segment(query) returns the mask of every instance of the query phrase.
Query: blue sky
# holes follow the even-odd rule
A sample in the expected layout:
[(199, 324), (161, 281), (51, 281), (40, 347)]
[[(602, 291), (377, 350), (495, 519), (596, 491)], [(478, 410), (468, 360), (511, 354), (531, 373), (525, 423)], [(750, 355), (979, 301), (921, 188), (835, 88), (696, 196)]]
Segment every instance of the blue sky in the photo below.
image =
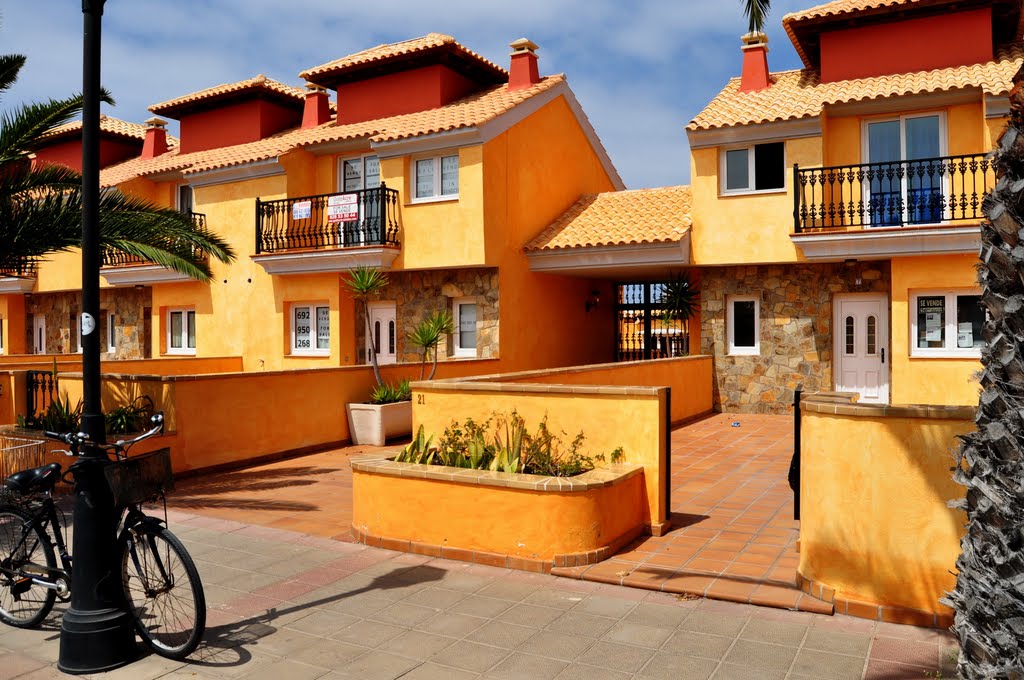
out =
[[(453, 35), (460, 43), (507, 68), (510, 42), (524, 36), (538, 44), (542, 74), (564, 73), (629, 188), (665, 186), (689, 182), (688, 150), (683, 126), (741, 69), (740, 36), (748, 27), (739, 0), (511, 0), (448, 0), (442, 3), (402, 0), (354, 3), (335, 0), (107, 0), (103, 23), (103, 82), (119, 104), (104, 113), (138, 123), (151, 116), (146, 106), (217, 84), (245, 79), (261, 73), (290, 84), (301, 85), (300, 70), (382, 43), (407, 39), (435, 31)], [(5, 53), (24, 53), (29, 59), (17, 86), (5, 95), (3, 110), (21, 102), (65, 95), (81, 90), (82, 16), (78, 0), (14, 0), (0, 5), (0, 39)], [(813, 0), (775, 0), (768, 21), (771, 70), (799, 68), (799, 60), (780, 24), (784, 14), (818, 4)]]

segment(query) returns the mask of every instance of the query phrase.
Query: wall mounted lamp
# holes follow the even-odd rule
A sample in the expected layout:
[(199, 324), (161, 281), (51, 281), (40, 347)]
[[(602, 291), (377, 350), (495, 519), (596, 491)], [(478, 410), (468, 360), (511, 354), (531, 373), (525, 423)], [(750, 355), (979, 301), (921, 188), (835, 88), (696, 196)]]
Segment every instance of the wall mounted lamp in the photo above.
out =
[(589, 298), (585, 302), (585, 311), (588, 313), (594, 309), (598, 306), (600, 300), (600, 296), (599, 291), (595, 290), (591, 290)]

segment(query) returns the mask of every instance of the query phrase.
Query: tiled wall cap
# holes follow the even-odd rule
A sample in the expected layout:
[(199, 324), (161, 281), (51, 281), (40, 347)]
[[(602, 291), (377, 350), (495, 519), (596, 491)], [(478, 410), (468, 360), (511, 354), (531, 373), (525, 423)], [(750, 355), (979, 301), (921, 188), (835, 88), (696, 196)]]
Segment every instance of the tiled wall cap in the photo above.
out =
[(854, 393), (833, 393), (815, 393), (801, 400), (801, 411), (858, 417), (913, 418), (967, 420), (974, 420), (976, 412), (976, 406), (914, 404), (908, 405), (867, 404), (855, 402), (858, 395)]

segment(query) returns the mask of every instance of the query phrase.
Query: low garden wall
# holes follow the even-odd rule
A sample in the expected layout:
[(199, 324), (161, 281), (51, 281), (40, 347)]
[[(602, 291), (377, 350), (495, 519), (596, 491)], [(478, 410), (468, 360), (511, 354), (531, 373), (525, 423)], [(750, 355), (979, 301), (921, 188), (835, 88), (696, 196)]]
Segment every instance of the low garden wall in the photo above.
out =
[(807, 396), (802, 403), (800, 557), (799, 572), (809, 593), (835, 603), (835, 611), (873, 619), (945, 627), (952, 623), (952, 611), (937, 601), (955, 585), (955, 566), (966, 521), (964, 512), (948, 508), (947, 501), (963, 497), (964, 490), (951, 479), (958, 436), (974, 429), (974, 407), (953, 406), (891, 406), (854, 403), (855, 394), (821, 393)]

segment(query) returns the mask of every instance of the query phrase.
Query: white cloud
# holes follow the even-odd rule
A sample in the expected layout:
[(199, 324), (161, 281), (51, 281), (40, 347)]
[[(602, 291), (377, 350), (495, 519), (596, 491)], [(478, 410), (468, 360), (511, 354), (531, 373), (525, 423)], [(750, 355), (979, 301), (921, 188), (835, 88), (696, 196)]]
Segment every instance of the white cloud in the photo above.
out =
[[(684, 125), (715, 95), (740, 66), (739, 37), (747, 28), (739, 0), (712, 3), (704, 0), (519, 0), (500, 2), (465, 0), (431, 3), (397, 0), (357, 3), (332, 0), (176, 0), (126, 0), (106, 2), (103, 26), (103, 82), (119, 103), (111, 114), (137, 123), (148, 117), (147, 106), (213, 85), (262, 74), (298, 85), (298, 71), (368, 47), (438, 31), (454, 35), (462, 44), (503, 66), (508, 63), (508, 42), (526, 36), (539, 43), (542, 73), (567, 72), (573, 87), (629, 187), (672, 185), (688, 181), (689, 167)], [(30, 59), (17, 86), (7, 93), (3, 107), (24, 101), (63, 96), (81, 90), (82, 18), (79, 4), (62, 0), (28, 0), (3, 9), (0, 35), (5, 51), (25, 53)], [(805, 0), (775, 0), (769, 22), (772, 68), (793, 68), (800, 64), (780, 25), (784, 14), (816, 3)]]

